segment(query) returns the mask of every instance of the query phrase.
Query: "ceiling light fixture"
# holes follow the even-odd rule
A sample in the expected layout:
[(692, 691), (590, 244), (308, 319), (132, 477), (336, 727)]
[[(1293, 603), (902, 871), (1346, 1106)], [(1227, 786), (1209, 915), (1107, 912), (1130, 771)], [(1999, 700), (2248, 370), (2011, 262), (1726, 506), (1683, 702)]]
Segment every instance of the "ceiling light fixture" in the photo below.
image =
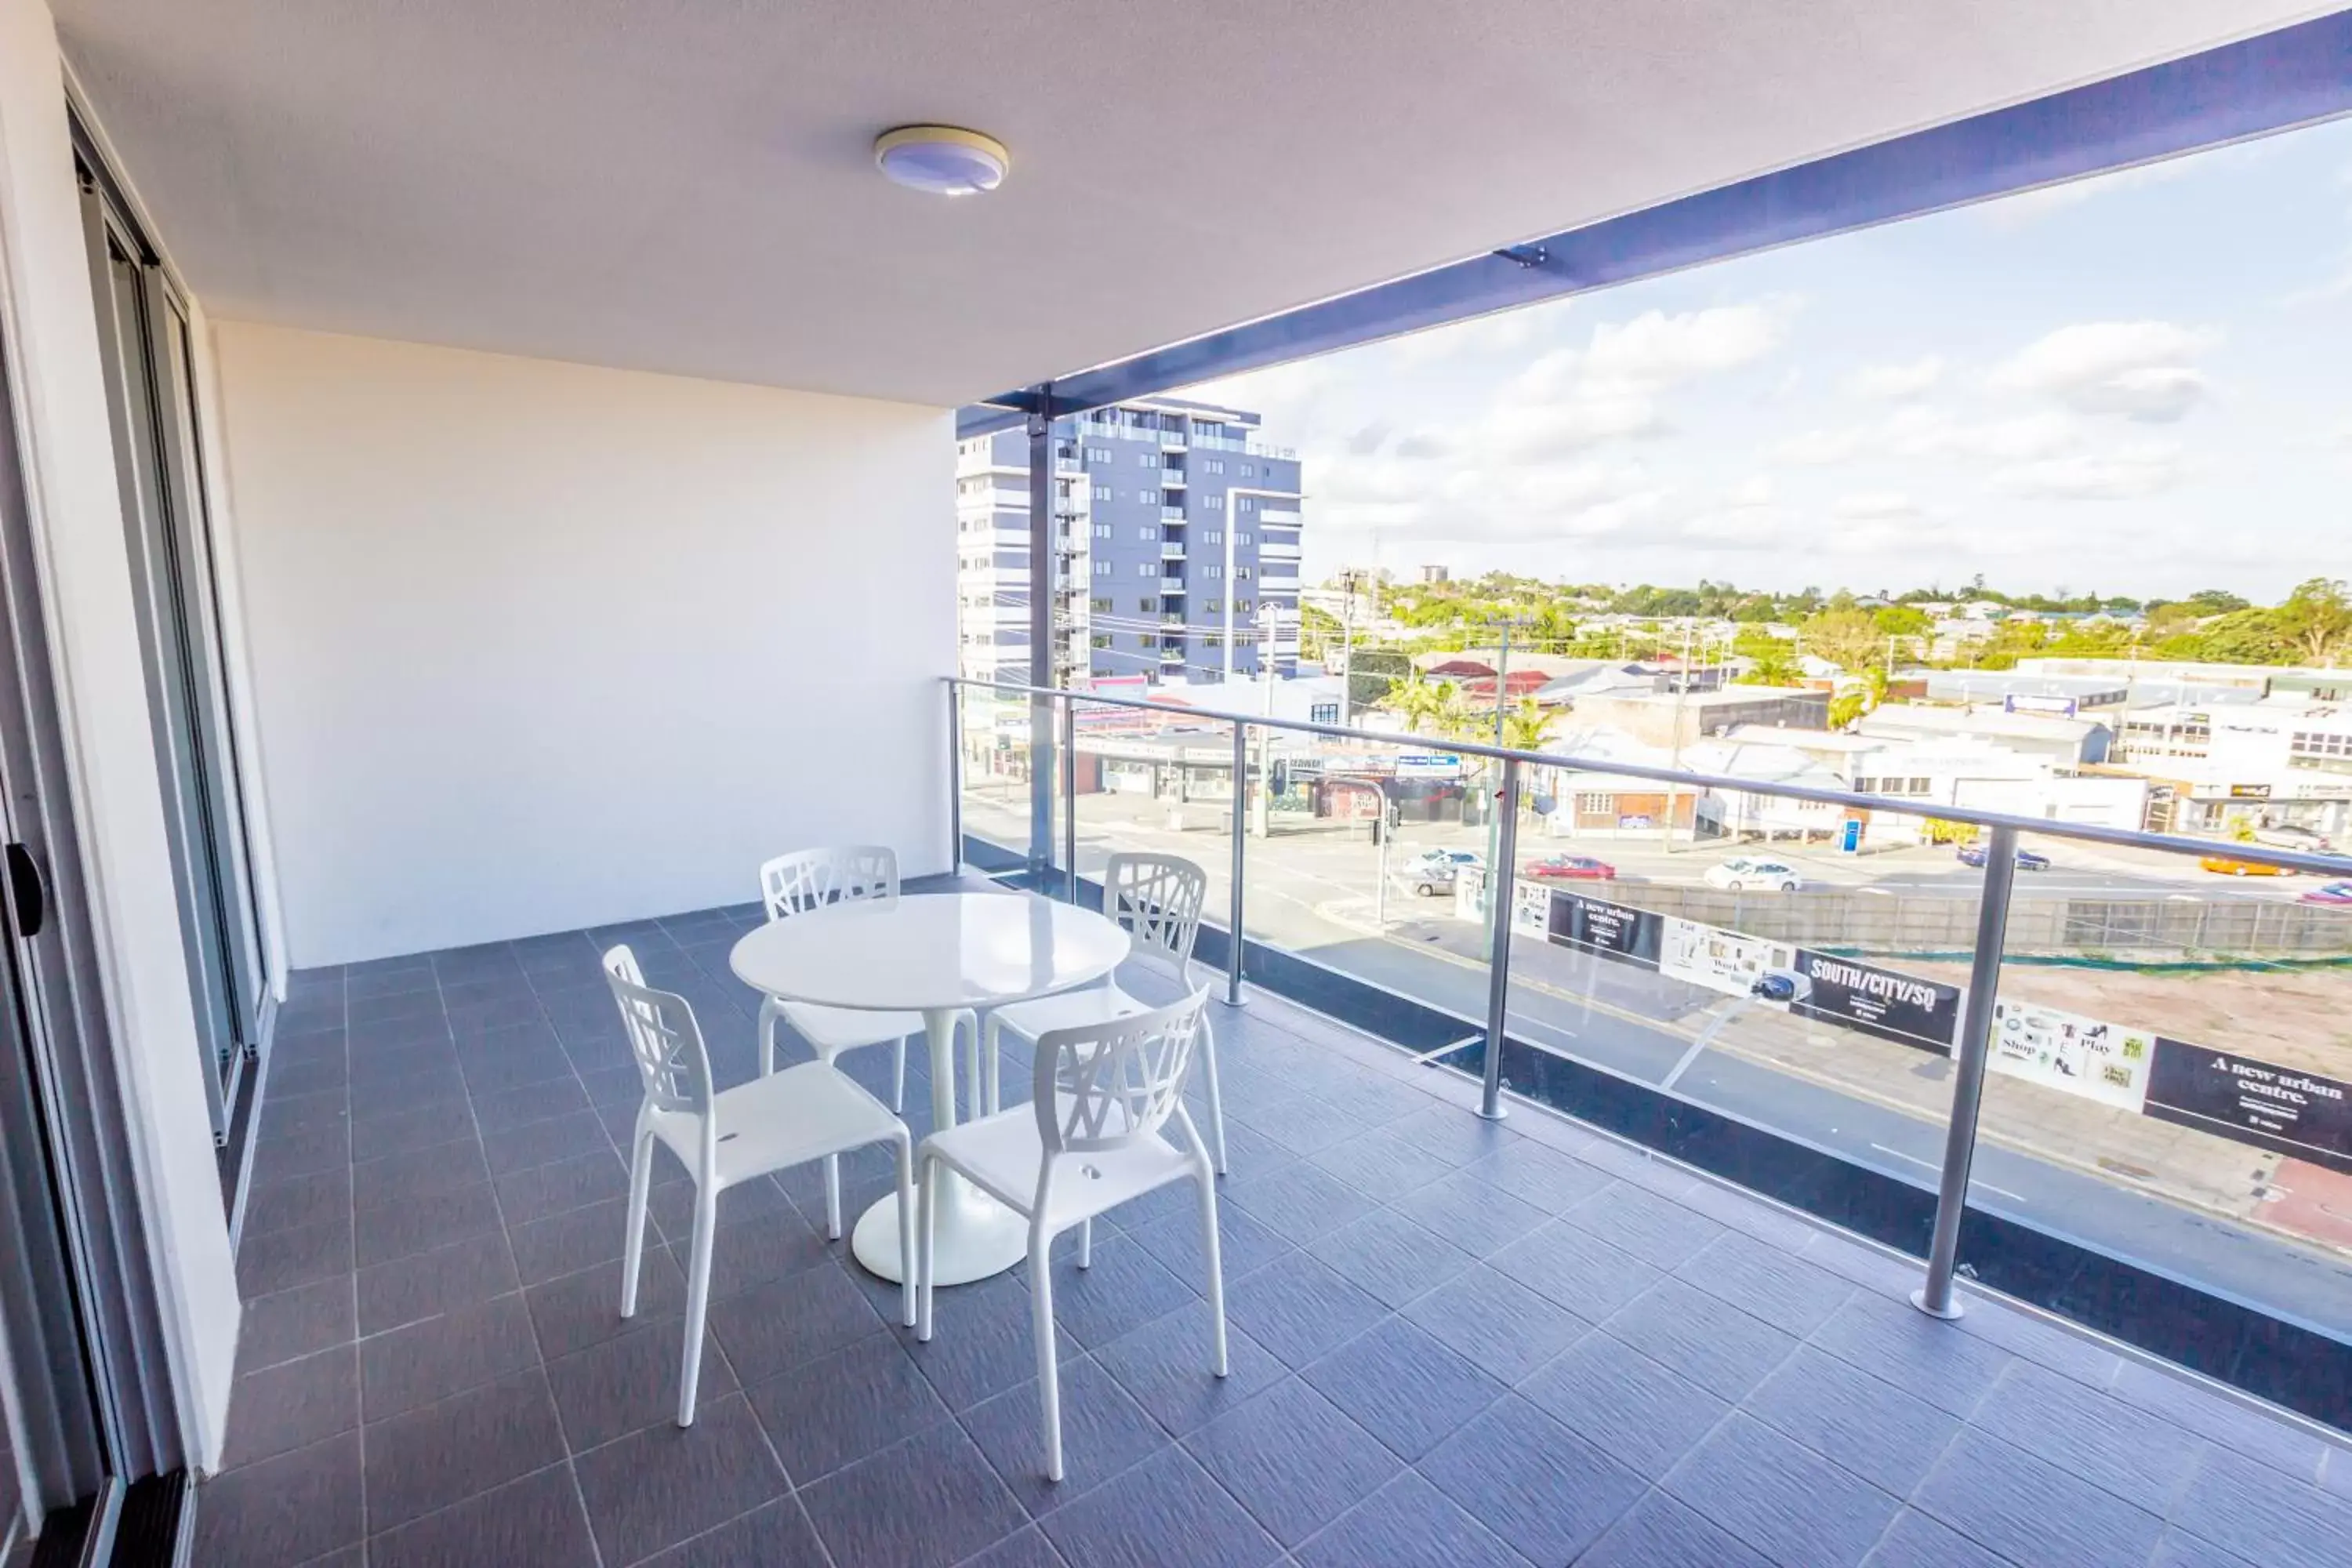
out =
[(887, 178), (908, 188), (942, 195), (959, 196), (992, 191), (1003, 181), (1010, 163), (1008, 150), (995, 139), (968, 129), (926, 124), (898, 127), (882, 133), (874, 144), (877, 165)]

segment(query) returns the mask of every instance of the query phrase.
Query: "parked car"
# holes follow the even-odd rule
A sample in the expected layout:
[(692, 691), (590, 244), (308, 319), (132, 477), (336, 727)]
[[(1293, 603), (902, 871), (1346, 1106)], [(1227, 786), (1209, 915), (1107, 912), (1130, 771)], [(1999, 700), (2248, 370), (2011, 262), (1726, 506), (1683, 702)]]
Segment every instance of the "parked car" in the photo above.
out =
[(1784, 862), (1764, 858), (1738, 857), (1708, 868), (1704, 877), (1710, 885), (1737, 891), (1751, 889), (1794, 892), (1801, 887), (1802, 879), (1796, 868)]
[(1423, 851), (1406, 862), (1396, 874), (1398, 880), (1423, 897), (1436, 897), (1453, 892), (1462, 869), (1481, 864), (1481, 858), (1474, 852), (1436, 848)]
[(2333, 847), (2328, 837), (2313, 829), (2296, 825), (2284, 824), (2260, 827), (2253, 830), (2253, 841), (2272, 847), (2310, 853), (2329, 853)]
[(2272, 865), (2244, 860), (2226, 856), (2214, 855), (2201, 858), (2199, 864), (2207, 872), (2237, 876), (2293, 876), (2292, 870)]
[[(1962, 864), (1978, 868), (1987, 866), (1990, 849), (1982, 844), (1969, 844), (1958, 847), (1956, 857)], [(2037, 871), (2049, 869), (2052, 861), (2046, 856), (2021, 847), (2016, 851), (2015, 863), (2018, 868)]]
[(1591, 857), (1558, 854), (1529, 862), (1520, 874), (1528, 879), (1540, 881), (1592, 880), (1613, 880), (1616, 876), (1615, 868)]
[(2307, 891), (2301, 895), (2298, 901), (2306, 904), (2339, 907), (2352, 907), (2352, 881), (2335, 881)]

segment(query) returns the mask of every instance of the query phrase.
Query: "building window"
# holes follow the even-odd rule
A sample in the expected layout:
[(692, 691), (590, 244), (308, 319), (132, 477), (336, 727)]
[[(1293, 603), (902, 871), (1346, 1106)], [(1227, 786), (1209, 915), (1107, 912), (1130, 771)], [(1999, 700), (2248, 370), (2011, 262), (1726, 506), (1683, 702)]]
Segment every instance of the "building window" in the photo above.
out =
[(1202, 541), (1206, 545), (1220, 545), (1223, 542), (1223, 534), (1221, 531), (1203, 531)]
[(1339, 708), (1338, 702), (1311, 704), (1309, 717), (1311, 722), (1336, 725), (1339, 721)]
[(1246, 565), (1236, 565), (1234, 574), (1236, 579), (1243, 580), (1249, 580), (1253, 574), (1252, 568)]
[(1204, 510), (1223, 510), (1224, 497), (1213, 495), (1201, 498), (1201, 504)]
[(1139, 576), (1156, 577), (1160, 574), (1160, 564), (1155, 562), (1138, 563), (1137, 572)]
[(1247, 615), (1253, 611), (1253, 602), (1247, 599), (1237, 599), (1234, 602), (1236, 615)]
[(1086, 450), (1086, 456), (1088, 461), (1107, 464), (1114, 461), (1114, 454), (1109, 448), (1088, 447)]
[(1112, 498), (1112, 491), (1110, 487), (1107, 485), (1097, 485), (1092, 488), (1092, 496), (1094, 500), (1101, 501), (1109, 501)]
[(1104, 597), (1090, 598), (1090, 611), (1099, 614), (1110, 614), (1114, 608), (1114, 600)]
[(1091, 641), (1092, 646), (1097, 648), (1109, 648), (1112, 645), (1112, 637), (1108, 634), (1097, 634), (1092, 637)]
[(1236, 510), (1243, 511), (1255, 510), (1255, 498), (1244, 496), (1236, 499)]
[(1605, 793), (1580, 793), (1576, 797), (1576, 809), (1580, 814), (1591, 815), (1607, 815), (1613, 813), (1614, 798), (1612, 795)]
[(1137, 636), (1135, 639), (1138, 646), (1148, 649), (1156, 646), (1156, 638), (1150, 635), (1145, 634)]
[(1159, 468), (1162, 466), (1161, 458), (1156, 453), (1138, 453), (1137, 457), (1139, 466), (1148, 468)]
[(1153, 525), (1145, 525), (1139, 528), (1139, 538), (1145, 542), (1156, 541), (1159, 537), (1159, 529)]
[(1201, 459), (1201, 466), (1203, 473), (1222, 475), (1225, 470), (1223, 462), (1220, 459)]
[(1155, 490), (1143, 490), (1138, 492), (1138, 500), (1148, 504), (1160, 503), (1162, 498), (1161, 492)]
[(1249, 546), (1253, 542), (1253, 536), (1249, 533), (1244, 531), (1235, 533), (1235, 542), (1237, 546)]
[(1245, 479), (1255, 477), (1255, 470), (1254, 465), (1247, 463), (1242, 463), (1239, 468), (1239, 477)]
[(1203, 606), (1204, 613), (1213, 615), (1221, 613), (1223, 605), (1223, 600), (1213, 598), (1206, 601)]
[(1211, 563), (1205, 568), (1205, 575), (1212, 579), (1221, 578), (1223, 574), (1222, 564)]
[(1155, 596), (1145, 595), (1139, 600), (1139, 611), (1147, 614), (1157, 612), (1160, 604)]
[(1104, 561), (1096, 561), (1094, 564), (1094, 575), (1108, 575), (1110, 572), (1110, 563)]
[(1093, 537), (1108, 541), (1112, 536), (1111, 525), (1105, 523), (1097, 523), (1093, 526)]

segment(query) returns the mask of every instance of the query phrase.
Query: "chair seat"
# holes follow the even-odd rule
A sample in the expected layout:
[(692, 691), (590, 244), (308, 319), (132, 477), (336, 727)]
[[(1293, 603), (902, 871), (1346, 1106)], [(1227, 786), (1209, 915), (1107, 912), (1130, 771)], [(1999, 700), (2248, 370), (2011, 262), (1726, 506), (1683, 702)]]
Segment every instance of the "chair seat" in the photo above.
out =
[(1050, 1031), (1118, 1021), (1151, 1010), (1151, 1005), (1131, 997), (1113, 984), (1045, 996), (1000, 1007), (992, 1016), (1004, 1029), (1033, 1041)]
[(822, 1053), (890, 1042), (927, 1032), (925, 1016), (913, 1011), (872, 1011), (787, 1001), (779, 1005), (779, 1011), (794, 1030)]
[[(1194, 1173), (1191, 1157), (1156, 1131), (1119, 1148), (1063, 1156), (1052, 1194), (1046, 1227), (1055, 1233)], [(924, 1140), (926, 1148), (1016, 1212), (1031, 1214), (1044, 1152), (1034, 1107), (1025, 1105), (963, 1123)]]
[[(772, 1172), (899, 1136), (900, 1121), (877, 1099), (837, 1069), (822, 1063), (802, 1063), (716, 1094), (711, 1102), (720, 1138), (716, 1148), (718, 1184), (722, 1188)], [(651, 1129), (691, 1170), (699, 1158), (700, 1117), (693, 1112), (649, 1111)]]

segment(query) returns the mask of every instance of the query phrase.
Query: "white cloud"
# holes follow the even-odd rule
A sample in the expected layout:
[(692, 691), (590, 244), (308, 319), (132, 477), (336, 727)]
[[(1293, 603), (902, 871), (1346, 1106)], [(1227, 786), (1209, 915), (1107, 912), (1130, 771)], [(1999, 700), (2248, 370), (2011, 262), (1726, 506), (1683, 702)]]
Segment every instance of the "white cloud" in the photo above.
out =
[(2073, 419), (2053, 409), (2004, 419), (1969, 423), (1940, 408), (1907, 407), (1888, 416), (1870, 444), (1895, 456), (1908, 458), (1958, 458), (2016, 461), (2051, 457), (2069, 449), (2081, 439)]
[(1840, 498), (1833, 506), (1833, 514), (1840, 519), (1859, 521), (1873, 521), (1913, 519), (1920, 516), (1922, 509), (1906, 493), (1881, 490), (1850, 493)]
[(1488, 428), (1488, 438), (1496, 455), (1507, 460), (1537, 461), (1573, 453), (1609, 439), (1654, 435), (1664, 429), (1664, 421), (1654, 396), (1642, 390), (1622, 386), (1585, 384), (1576, 387), (1557, 400), (1519, 402), (1498, 410)]
[(1604, 323), (1595, 329), (1583, 372), (1593, 379), (1668, 386), (1701, 375), (1736, 369), (1763, 357), (1780, 345), (1786, 336), (1786, 310), (1763, 304), (1745, 304), (1670, 315), (1654, 309), (1622, 323)]
[(1855, 395), (1872, 399), (1895, 400), (1917, 396), (1933, 388), (1942, 378), (1947, 363), (1940, 355), (1930, 354), (1912, 362), (1864, 367), (1848, 379), (1848, 390)]
[(1990, 479), (1993, 488), (2022, 498), (2098, 500), (2141, 498), (2174, 488), (2187, 474), (2187, 466), (2176, 447), (2165, 442), (2139, 442), (2103, 452), (2090, 452), (2015, 465), (1995, 471)]
[(2141, 421), (2168, 422), (2180, 418), (2205, 391), (2204, 376), (2188, 362), (2218, 343), (2218, 333), (2160, 321), (2075, 323), (2047, 333), (1994, 371), (1988, 383), (1997, 390), (2050, 395), (2084, 412), (2117, 415)]
[(1346, 447), (1350, 455), (1363, 457), (1373, 455), (1385, 444), (1391, 432), (1391, 427), (1385, 421), (1375, 421), (1360, 427), (1347, 437)]
[(1543, 306), (1529, 306), (1497, 312), (1468, 321), (1418, 331), (1395, 342), (1400, 364), (1417, 366), (1463, 354), (1507, 353), (1521, 350), (1535, 341), (1540, 330), (1551, 324), (1570, 307), (1564, 300)]
[(1979, 209), (1987, 220), (2000, 228), (2021, 227), (2050, 215), (2108, 195), (2168, 183), (2193, 172), (2199, 164), (2189, 158), (2176, 157), (2103, 174), (2067, 181), (1987, 203)]
[(1836, 429), (1814, 428), (1767, 446), (1764, 455), (1775, 462), (1807, 467), (1832, 466), (1851, 460), (1861, 451), (1868, 432), (1857, 426)]
[(1433, 431), (1416, 431), (1401, 437), (1393, 447), (1396, 458), (1407, 460), (1429, 460), (1445, 458), (1454, 449), (1454, 443), (1444, 434)]

